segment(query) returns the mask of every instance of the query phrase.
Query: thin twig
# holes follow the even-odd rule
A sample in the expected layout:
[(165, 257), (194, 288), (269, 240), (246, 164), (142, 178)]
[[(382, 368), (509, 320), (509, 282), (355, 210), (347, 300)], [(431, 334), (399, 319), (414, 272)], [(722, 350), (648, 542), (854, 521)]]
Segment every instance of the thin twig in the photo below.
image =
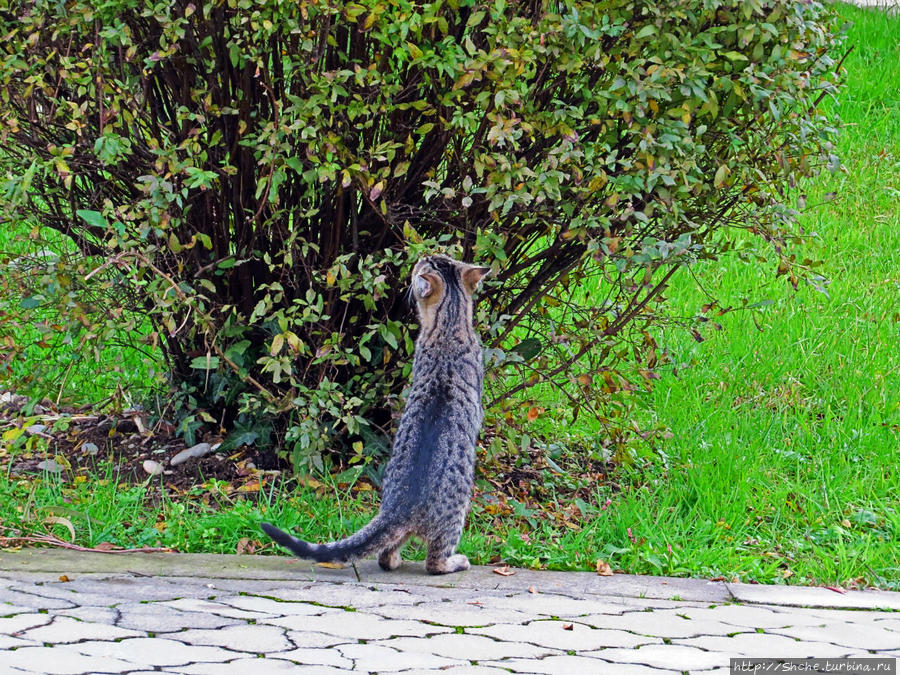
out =
[(51, 535), (36, 535), (32, 536), (0, 537), (0, 548), (12, 547), (20, 545), (22, 543), (34, 543), (45, 544), (62, 548), (84, 552), (109, 553), (174, 553), (174, 549), (149, 547), (124, 549), (111, 549), (84, 547), (67, 542)]

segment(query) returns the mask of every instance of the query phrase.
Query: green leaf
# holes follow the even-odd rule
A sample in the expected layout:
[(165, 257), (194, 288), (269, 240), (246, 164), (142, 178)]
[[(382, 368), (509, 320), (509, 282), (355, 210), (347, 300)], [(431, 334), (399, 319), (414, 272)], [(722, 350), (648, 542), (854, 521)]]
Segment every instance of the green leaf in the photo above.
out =
[(31, 309), (40, 306), (43, 302), (43, 298), (40, 296), (30, 296), (22, 299), (19, 304), (22, 309)]
[(107, 229), (108, 225), (106, 220), (100, 212), (89, 210), (76, 210), (76, 214), (91, 226)]
[(193, 369), (204, 370), (216, 370), (219, 366), (219, 356), (200, 356), (192, 359), (189, 366)]
[(523, 360), (527, 361), (532, 359), (538, 355), (542, 350), (542, 343), (538, 338), (532, 337), (527, 337), (508, 351), (510, 351), (519, 355)]

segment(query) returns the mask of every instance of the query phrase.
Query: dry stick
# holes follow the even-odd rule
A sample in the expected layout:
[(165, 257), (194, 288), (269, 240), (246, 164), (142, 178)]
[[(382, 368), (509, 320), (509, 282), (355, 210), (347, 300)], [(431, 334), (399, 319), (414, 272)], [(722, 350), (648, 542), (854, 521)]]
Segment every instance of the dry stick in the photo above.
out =
[[(636, 305), (602, 332), (601, 337), (607, 337), (620, 331), (623, 326), (635, 316), (657, 295), (668, 280), (680, 266), (674, 264), (656, 286)], [(545, 381), (555, 376), (568, 368), (589, 351), (599, 342), (600, 338), (594, 338), (586, 343), (575, 355), (548, 373), (542, 376), (541, 381)], [(491, 400), (486, 407), (491, 408), (502, 400), (530, 387), (537, 383), (523, 382)]]
[[(179, 287), (175, 281), (168, 274), (161, 270), (142, 253), (136, 252), (131, 254), (138, 258), (153, 271), (158, 275), (170, 283), (178, 298), (194, 309), (202, 320), (207, 330), (214, 328), (212, 319), (206, 314), (192, 305), (190, 299)], [(276, 403), (277, 397), (250, 375), (242, 375), (238, 366), (219, 348), (217, 344), (213, 341), (211, 345), (216, 354), (237, 374), (246, 381), (256, 387), (269, 403)]]
[(64, 541), (51, 535), (36, 535), (36, 536), (0, 537), (0, 547), (10, 547), (16, 545), (16, 542), (27, 543), (41, 543), (62, 548), (85, 552), (110, 553), (152, 553), (156, 552), (167, 553), (174, 553), (174, 549), (149, 547), (125, 549), (112, 549), (84, 547)]

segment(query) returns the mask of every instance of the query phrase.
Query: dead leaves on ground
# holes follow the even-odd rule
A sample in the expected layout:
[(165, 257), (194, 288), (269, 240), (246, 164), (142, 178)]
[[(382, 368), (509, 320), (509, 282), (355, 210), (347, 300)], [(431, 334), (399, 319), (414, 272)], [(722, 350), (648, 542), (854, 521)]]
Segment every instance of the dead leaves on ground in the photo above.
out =
[(614, 573), (610, 565), (605, 561), (601, 559), (597, 559), (595, 567), (596, 573), (601, 576), (612, 576)]

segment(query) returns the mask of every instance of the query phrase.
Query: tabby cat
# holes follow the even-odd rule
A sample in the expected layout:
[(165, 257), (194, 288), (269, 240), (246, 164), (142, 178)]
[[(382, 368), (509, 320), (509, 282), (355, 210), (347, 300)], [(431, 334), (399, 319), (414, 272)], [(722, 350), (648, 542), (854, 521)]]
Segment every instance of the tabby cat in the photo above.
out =
[(427, 543), (426, 571), (435, 575), (469, 569), (468, 557), (456, 552), (468, 508), (473, 482), (475, 447), (483, 416), (481, 400), (483, 375), (482, 350), (473, 328), (473, 292), (491, 268), (469, 265), (440, 254), (422, 258), (414, 267), (410, 292), (415, 300), (420, 325), (413, 362), (413, 380), (384, 476), (380, 511), (372, 521), (347, 539), (324, 544), (312, 544), (289, 535), (265, 522), (260, 526), (273, 539), (299, 557), (320, 562), (351, 562), (377, 553), (382, 570), (395, 570), (401, 563), (400, 550), (406, 539), (415, 534)]

